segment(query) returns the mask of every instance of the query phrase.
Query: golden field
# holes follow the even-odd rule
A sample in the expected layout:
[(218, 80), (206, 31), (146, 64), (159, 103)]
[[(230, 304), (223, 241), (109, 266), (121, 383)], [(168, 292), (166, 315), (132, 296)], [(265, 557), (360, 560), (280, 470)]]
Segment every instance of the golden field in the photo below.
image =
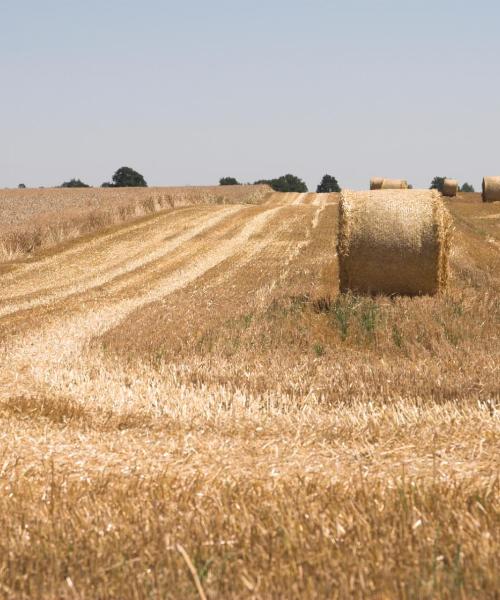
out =
[[(438, 297), (402, 298), (339, 296), (336, 238), (339, 197), (335, 194), (276, 194), (263, 190), (259, 198), (245, 196), (151, 211), (132, 220), (105, 222), (83, 236), (6, 254), (0, 270), (0, 598), (96, 599), (177, 598), (499, 598), (500, 511), (499, 478), (500, 452), (499, 372), (500, 203), (482, 204), (478, 194), (465, 194), (446, 203), (454, 219), (450, 290)], [(33, 231), (37, 212), (20, 201), (17, 233)], [(71, 210), (80, 210), (76, 193), (67, 214), (59, 210), (60, 222), (71, 222)], [(0, 195), (0, 213), (10, 201)]]
[(101, 230), (105, 228), (132, 220), (170, 208), (201, 204), (259, 203), (270, 190), (266, 185), (251, 186), (239, 185), (235, 186), (193, 187), (103, 188), (70, 188), (0, 189), (0, 260), (10, 260), (29, 255), (41, 249), (45, 249)]

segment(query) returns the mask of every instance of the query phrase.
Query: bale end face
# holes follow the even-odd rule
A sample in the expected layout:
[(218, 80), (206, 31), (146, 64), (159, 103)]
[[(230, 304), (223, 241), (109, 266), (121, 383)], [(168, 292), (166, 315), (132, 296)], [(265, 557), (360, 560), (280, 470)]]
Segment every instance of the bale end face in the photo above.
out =
[(482, 185), (482, 198), (483, 202), (489, 202), (500, 201), (500, 176), (489, 176), (483, 178)]
[(433, 295), (446, 288), (448, 277), (448, 261), (451, 239), (451, 218), (438, 193), (434, 191), (394, 190), (382, 194), (378, 192), (344, 192), (341, 196), (339, 215), (339, 232), (337, 250), (339, 260), (340, 290), (344, 293), (349, 291), (360, 294), (415, 295)]
[(458, 181), (453, 179), (445, 179), (443, 183), (442, 194), (443, 196), (448, 197), (454, 197), (457, 195), (458, 191)]

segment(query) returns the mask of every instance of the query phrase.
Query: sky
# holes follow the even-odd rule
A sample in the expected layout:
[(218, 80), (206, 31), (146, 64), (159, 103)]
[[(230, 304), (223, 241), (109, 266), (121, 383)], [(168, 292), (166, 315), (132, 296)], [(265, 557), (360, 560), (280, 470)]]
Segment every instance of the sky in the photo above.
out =
[(473, 183), (477, 190), (484, 175), (500, 175), (500, 2), (496, 0), (325, 0), (95, 0), (0, 0), (0, 187), (15, 187), (21, 182), (30, 187), (59, 185), (74, 176), (93, 186), (109, 180), (118, 167), (129, 166), (143, 174), (149, 185), (215, 185), (221, 176), (233, 176), (243, 183), (292, 173), (304, 179), (313, 192), (325, 172), (335, 176), (343, 188), (366, 189), (371, 176), (406, 179), (415, 187), (428, 187), (435, 174)]

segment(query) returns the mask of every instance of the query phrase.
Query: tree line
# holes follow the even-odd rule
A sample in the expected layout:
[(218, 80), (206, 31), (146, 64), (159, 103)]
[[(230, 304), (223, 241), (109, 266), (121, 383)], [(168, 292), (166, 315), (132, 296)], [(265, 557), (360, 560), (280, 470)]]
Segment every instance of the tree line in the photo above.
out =
[[(277, 178), (271, 179), (263, 179), (255, 181), (252, 185), (267, 184), (275, 191), (280, 192), (295, 192), (302, 193), (309, 192), (306, 183), (300, 178), (291, 174), (287, 174)], [(336, 178), (326, 173), (317, 187), (317, 193), (323, 193), (340, 192), (341, 190)], [(242, 185), (233, 177), (222, 177), (219, 182), (220, 186), (233, 185)]]
[[(254, 185), (261, 184), (268, 184), (274, 191), (281, 192), (294, 192), (303, 193), (308, 191), (307, 184), (300, 178), (292, 174), (288, 174), (274, 179), (263, 179), (254, 182)], [(341, 188), (336, 178), (330, 174), (325, 174), (316, 189), (316, 193), (325, 193), (340, 192)], [(429, 189), (437, 189), (442, 193), (444, 181), (447, 177), (436, 176), (432, 179), (431, 184)], [(224, 177), (219, 180), (220, 186), (231, 185), (241, 185), (235, 177)], [(466, 182), (459, 188), (459, 192), (475, 192), (474, 187), (470, 184)], [(414, 188), (410, 184), (409, 189)]]
[[(113, 174), (111, 182), (105, 182), (100, 186), (104, 188), (125, 187), (147, 187), (147, 183), (143, 175), (131, 168), (125, 166), (120, 168)], [(73, 178), (62, 183), (59, 187), (64, 188), (85, 188), (92, 187), (77, 178)], [(20, 183), (17, 188), (23, 189), (26, 188), (26, 184)]]
[[(254, 182), (253, 185), (264, 184), (269, 185), (274, 191), (281, 192), (295, 192), (302, 193), (309, 192), (306, 183), (298, 176), (291, 174), (285, 175), (271, 179), (262, 179)], [(147, 187), (147, 183), (143, 175), (129, 167), (121, 167), (113, 174), (111, 182), (105, 182), (100, 186), (105, 188), (122, 187)], [(340, 192), (341, 188), (336, 178), (329, 174), (325, 174), (322, 178), (316, 189), (316, 193), (325, 193)], [(65, 188), (86, 188), (91, 187), (79, 179), (74, 178), (62, 183), (60, 187)], [(437, 176), (431, 180), (430, 189), (436, 189), (442, 193), (445, 177)], [(223, 186), (234, 185), (241, 185), (235, 177), (222, 177), (219, 181), (219, 185)], [(459, 189), (460, 192), (474, 192), (474, 187), (470, 184), (466, 182)], [(18, 187), (21, 188), (27, 188), (22, 182)]]

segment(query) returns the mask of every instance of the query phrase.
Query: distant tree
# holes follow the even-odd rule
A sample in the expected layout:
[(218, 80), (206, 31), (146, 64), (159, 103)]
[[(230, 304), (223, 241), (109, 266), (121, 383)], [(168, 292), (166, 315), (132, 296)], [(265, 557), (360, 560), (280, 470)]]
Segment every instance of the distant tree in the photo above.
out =
[(120, 167), (115, 173), (112, 178), (113, 183), (113, 187), (147, 187), (147, 183), (142, 175), (136, 171), (128, 167)]
[(24, 183), (20, 183), (18, 186), (19, 189), (26, 189), (26, 185)]
[(409, 184), (408, 185), (408, 189), (413, 189), (413, 185)]
[(442, 192), (444, 183), (445, 178), (447, 177), (442, 177), (436, 176), (432, 181), (430, 187), (430, 189), (435, 189), (439, 191), (440, 192)]
[(325, 193), (340, 192), (341, 190), (336, 178), (330, 175), (326, 174), (322, 177), (321, 183), (317, 187), (317, 193)]
[(240, 185), (236, 178), (232, 177), (224, 177), (219, 180), (219, 185), (223, 186)]
[(296, 192), (303, 193), (308, 191), (307, 187), (304, 181), (297, 177), (291, 174), (287, 174), (278, 178), (269, 180), (260, 180), (255, 182), (256, 185), (261, 184), (266, 184), (270, 186), (274, 191), (283, 192)]
[(466, 193), (472, 193), (475, 191), (473, 185), (470, 184), (466, 182), (461, 186), (460, 191)]
[(60, 186), (63, 188), (88, 188), (89, 186), (81, 181), (80, 179), (76, 179), (74, 178), (70, 180), (65, 182)]
[(114, 187), (114, 184), (110, 182), (106, 182), (102, 183), (101, 187), (104, 188), (109, 188)]
[(291, 174), (287, 174), (276, 179), (272, 181), (271, 187), (276, 191), (285, 192), (296, 192), (303, 193), (308, 191), (307, 186), (303, 180), (298, 177)]

